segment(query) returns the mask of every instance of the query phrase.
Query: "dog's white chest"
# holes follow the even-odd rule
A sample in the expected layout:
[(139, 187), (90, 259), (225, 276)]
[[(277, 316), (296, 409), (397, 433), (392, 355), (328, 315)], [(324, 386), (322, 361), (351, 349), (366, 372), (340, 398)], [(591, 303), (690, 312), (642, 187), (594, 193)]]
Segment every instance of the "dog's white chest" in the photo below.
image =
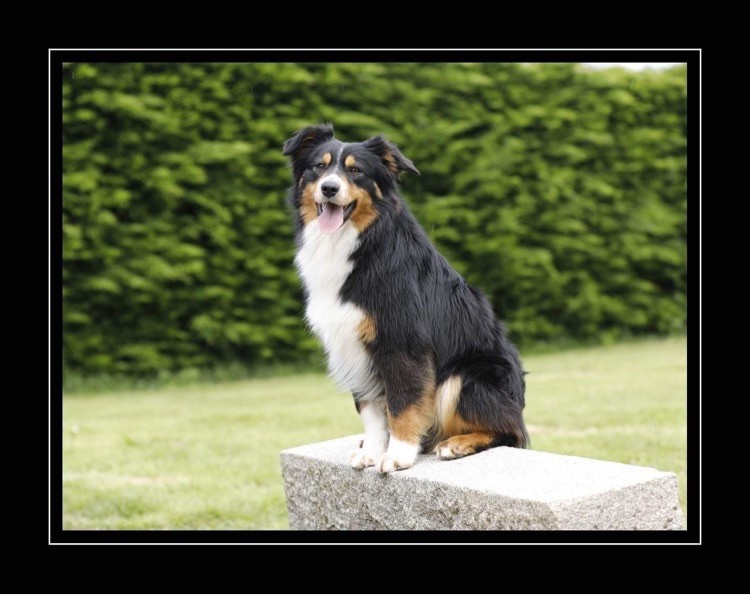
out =
[(380, 384), (373, 370), (371, 358), (360, 338), (359, 327), (366, 313), (352, 303), (341, 303), (340, 290), (354, 267), (349, 257), (357, 247), (359, 234), (350, 221), (345, 223), (339, 231), (333, 234), (323, 234), (318, 229), (318, 225), (315, 221), (307, 225), (303, 233), (303, 242), (296, 255), (295, 262), (308, 294), (306, 309), (306, 318), (311, 328), (322, 342), (327, 353), (329, 373), (333, 379), (342, 389), (354, 392), (364, 399), (377, 397), (381, 391)]

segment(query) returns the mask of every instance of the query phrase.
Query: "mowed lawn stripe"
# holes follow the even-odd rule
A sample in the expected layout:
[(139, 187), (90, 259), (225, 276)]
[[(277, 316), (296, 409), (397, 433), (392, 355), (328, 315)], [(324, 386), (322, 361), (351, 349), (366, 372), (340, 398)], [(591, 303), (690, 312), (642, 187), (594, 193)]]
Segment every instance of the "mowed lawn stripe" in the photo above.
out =
[[(153, 390), (64, 396), (63, 469), (64, 525), (66, 529), (286, 529), (287, 525), (278, 454), (284, 448), (362, 432), (351, 398), (339, 393), (323, 373)], [(686, 339), (668, 338), (524, 357), (527, 379), (527, 419), (534, 449), (656, 467), (679, 474), (682, 506), (686, 511)]]

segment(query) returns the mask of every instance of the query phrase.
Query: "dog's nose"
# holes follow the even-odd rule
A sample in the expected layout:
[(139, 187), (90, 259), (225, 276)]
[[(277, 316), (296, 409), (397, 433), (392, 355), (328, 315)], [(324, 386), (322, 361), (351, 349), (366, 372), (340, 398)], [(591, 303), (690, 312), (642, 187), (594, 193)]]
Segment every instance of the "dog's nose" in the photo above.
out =
[(325, 181), (321, 186), (321, 191), (327, 198), (331, 198), (336, 195), (340, 188), (339, 184), (334, 181)]

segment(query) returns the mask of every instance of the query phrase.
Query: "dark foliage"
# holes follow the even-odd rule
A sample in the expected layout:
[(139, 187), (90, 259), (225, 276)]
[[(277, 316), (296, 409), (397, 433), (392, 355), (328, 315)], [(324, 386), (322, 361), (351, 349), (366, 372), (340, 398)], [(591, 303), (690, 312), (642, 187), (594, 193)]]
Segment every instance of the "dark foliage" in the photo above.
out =
[(300, 360), (319, 348), (302, 323), (299, 285), (293, 267), (292, 225), (282, 202), (291, 177), (280, 147), (293, 131), (316, 121), (332, 121), (341, 140), (363, 140), (381, 132), (398, 144), (423, 175), (404, 179), (403, 192), (421, 224), (456, 269), (486, 293), (520, 345), (543, 341), (613, 339), (626, 335), (667, 333), (684, 330), (686, 305), (686, 69), (654, 73), (614, 70), (587, 72), (575, 65), (451, 64), (73, 64), (64, 67), (64, 355), (66, 368), (80, 372), (142, 374), (239, 362), (251, 364)]

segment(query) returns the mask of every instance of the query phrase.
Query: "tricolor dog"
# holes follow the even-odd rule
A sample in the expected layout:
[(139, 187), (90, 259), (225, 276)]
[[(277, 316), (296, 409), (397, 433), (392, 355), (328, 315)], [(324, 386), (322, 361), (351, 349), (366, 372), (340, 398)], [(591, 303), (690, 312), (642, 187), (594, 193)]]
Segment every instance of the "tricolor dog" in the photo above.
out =
[(345, 143), (335, 138), (331, 124), (306, 127), (285, 142), (282, 152), (290, 158), (293, 180), (287, 199), (295, 217), (297, 250), (295, 262), (304, 287), (307, 323), (324, 345), (331, 377), (341, 387), (351, 392), (364, 426), (364, 440), (350, 460), (355, 469), (374, 465), (381, 474), (412, 467), (419, 452), (435, 452), (440, 459), (454, 459), (496, 446), (527, 447), (528, 435), (523, 419), (525, 381), (519, 356), (486, 297), (464, 280), (436, 250), (398, 192), (400, 173), (420, 174), (415, 166), (395, 145), (378, 135), (363, 142)]

